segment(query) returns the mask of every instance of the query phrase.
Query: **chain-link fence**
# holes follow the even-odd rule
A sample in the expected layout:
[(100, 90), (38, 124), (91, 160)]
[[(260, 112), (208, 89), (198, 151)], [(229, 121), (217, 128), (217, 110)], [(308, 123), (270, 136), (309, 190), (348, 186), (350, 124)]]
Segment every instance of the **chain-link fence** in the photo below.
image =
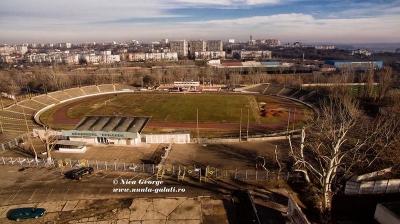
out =
[(273, 172), (261, 170), (225, 170), (212, 167), (180, 166), (169, 164), (162, 165), (150, 164), (141, 164), (129, 163), (113, 162), (79, 159), (81, 160), (74, 160), (68, 159), (58, 160), (54, 159), (49, 165), (46, 159), (23, 158), (7, 157), (0, 157), (0, 164), (7, 165), (45, 167), (50, 167), (67, 169), (71, 169), (86, 166), (90, 166), (97, 170), (135, 172), (152, 174), (157, 176), (157, 178), (161, 178), (165, 175), (182, 179), (185, 177), (189, 177), (197, 179), (205, 179), (209, 178), (214, 179), (228, 179), (251, 180), (271, 180), (276, 179), (285, 180), (289, 182), (302, 182), (303, 180), (302, 176), (298, 173), (282, 172)]

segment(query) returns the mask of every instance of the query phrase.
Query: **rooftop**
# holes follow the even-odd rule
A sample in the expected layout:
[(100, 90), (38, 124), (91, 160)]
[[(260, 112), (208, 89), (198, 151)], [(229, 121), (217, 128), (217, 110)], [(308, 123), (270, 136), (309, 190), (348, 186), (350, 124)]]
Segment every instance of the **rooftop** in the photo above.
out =
[(129, 116), (86, 116), (75, 126), (74, 130), (83, 131), (103, 131), (108, 132), (106, 131), (115, 132), (138, 132), (140, 133), (150, 119), (150, 117)]

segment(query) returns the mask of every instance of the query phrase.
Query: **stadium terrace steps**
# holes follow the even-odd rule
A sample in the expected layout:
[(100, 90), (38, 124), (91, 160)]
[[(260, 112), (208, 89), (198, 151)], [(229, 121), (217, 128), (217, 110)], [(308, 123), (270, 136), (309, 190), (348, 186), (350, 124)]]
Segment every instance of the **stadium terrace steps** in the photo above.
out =
[(22, 106), (30, 108), (37, 110), (39, 110), (45, 107), (45, 105), (41, 103), (31, 99), (28, 99), (24, 100), (18, 103), (21, 107)]
[(129, 85), (123, 84), (114, 84), (115, 91), (121, 91), (129, 89), (129, 90), (133, 90), (133, 87)]
[(30, 115), (25, 115), (21, 113), (17, 113), (12, 111), (6, 110), (1, 110), (0, 113), (0, 117), (5, 118), (19, 119), (24, 120), (26, 118), (27, 120), (29, 116), (30, 118)]
[(30, 108), (22, 106), (17, 104), (18, 105), (11, 105), (11, 106), (7, 108), (7, 110), (23, 114), (33, 115), (36, 111), (35, 109)]
[(97, 86), (100, 92), (112, 92), (116, 91), (114, 89), (114, 85), (112, 84), (102, 84), (104, 85), (99, 85)]
[(270, 84), (266, 90), (265, 90), (264, 94), (269, 95), (276, 95), (284, 88), (283, 86), (279, 86), (271, 84)]
[(60, 102), (51, 97), (47, 95), (40, 95), (32, 98), (33, 100), (34, 98), (34, 100), (44, 104), (47, 106), (48, 105), (50, 105), (54, 103), (58, 103)]
[(263, 93), (264, 91), (268, 86), (268, 84), (262, 84), (260, 85), (246, 89), (246, 91), (253, 92)]
[(71, 88), (73, 89), (68, 89), (64, 90), (65, 93), (71, 97), (69, 98), (73, 98), (83, 96), (85, 95), (84, 92), (82, 92), (80, 88)]
[(96, 87), (98, 86), (83, 86), (85, 87), (81, 87), (81, 89), (86, 95), (90, 95), (100, 93), (98, 88)]
[(304, 90), (300, 90), (298, 91), (290, 97), (297, 99), (302, 99), (300, 98), (308, 94), (309, 93), (311, 92), (309, 91)]
[(54, 99), (60, 102), (64, 100), (66, 100), (72, 97), (65, 92), (63, 91), (56, 91), (58, 92), (54, 92), (47, 94), (50, 96)]
[(279, 95), (290, 97), (294, 94), (299, 91), (298, 89), (288, 88), (289, 87), (284, 87), (279, 93)]

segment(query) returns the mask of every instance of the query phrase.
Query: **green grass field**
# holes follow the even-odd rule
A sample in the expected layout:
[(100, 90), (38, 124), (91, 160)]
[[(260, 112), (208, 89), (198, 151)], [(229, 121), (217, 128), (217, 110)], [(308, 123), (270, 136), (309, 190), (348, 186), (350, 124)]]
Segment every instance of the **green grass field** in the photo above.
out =
[(200, 123), (239, 123), (242, 110), (242, 121), (247, 121), (247, 114), (251, 123), (263, 123), (274, 122), (287, 119), (287, 115), (282, 117), (264, 118), (260, 116), (260, 112), (259, 103), (262, 102), (268, 104), (272, 104), (279, 108), (288, 108), (287, 103), (294, 104), (298, 107), (306, 109), (304, 106), (293, 102), (266, 96), (256, 95), (220, 94), (162, 94), (148, 93), (144, 94), (138, 93), (133, 94), (124, 94), (103, 96), (103, 98), (85, 102), (69, 109), (67, 115), (71, 118), (79, 119), (87, 115), (114, 115), (116, 114), (124, 116), (151, 116), (151, 122), (172, 122), (176, 123), (185, 122), (196, 122), (197, 118), (197, 110), (198, 112), (198, 118)]

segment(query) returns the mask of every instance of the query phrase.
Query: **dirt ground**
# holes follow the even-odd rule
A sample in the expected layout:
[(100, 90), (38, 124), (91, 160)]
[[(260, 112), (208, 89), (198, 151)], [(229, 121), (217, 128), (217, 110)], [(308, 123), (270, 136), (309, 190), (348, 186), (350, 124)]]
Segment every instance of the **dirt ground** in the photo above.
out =
[(264, 141), (258, 141), (256, 142), (228, 143), (214, 144), (195, 144), (179, 145), (177, 144), (173, 145), (172, 149), (167, 158), (165, 163), (167, 164), (187, 166), (193, 165), (202, 167), (211, 166), (220, 169), (230, 170), (233, 169), (243, 170), (250, 169), (255, 169), (255, 163), (258, 155), (273, 155), (275, 147), (273, 143)]
[[(85, 159), (93, 161), (105, 161), (125, 163), (131, 163), (140, 164), (148, 160), (152, 157), (156, 150), (158, 145), (153, 145), (147, 144), (142, 147), (114, 146), (96, 145), (88, 145), (86, 153), (70, 153), (60, 152), (57, 150), (52, 150), (51, 155), (53, 159)], [(27, 145), (9, 150), (4, 151), (1, 155), (3, 157), (32, 157), (32, 155), (28, 153), (27, 148), (30, 146)], [(47, 158), (47, 156), (40, 153), (46, 150), (43, 147), (39, 140), (34, 140), (34, 146), (39, 158)]]

